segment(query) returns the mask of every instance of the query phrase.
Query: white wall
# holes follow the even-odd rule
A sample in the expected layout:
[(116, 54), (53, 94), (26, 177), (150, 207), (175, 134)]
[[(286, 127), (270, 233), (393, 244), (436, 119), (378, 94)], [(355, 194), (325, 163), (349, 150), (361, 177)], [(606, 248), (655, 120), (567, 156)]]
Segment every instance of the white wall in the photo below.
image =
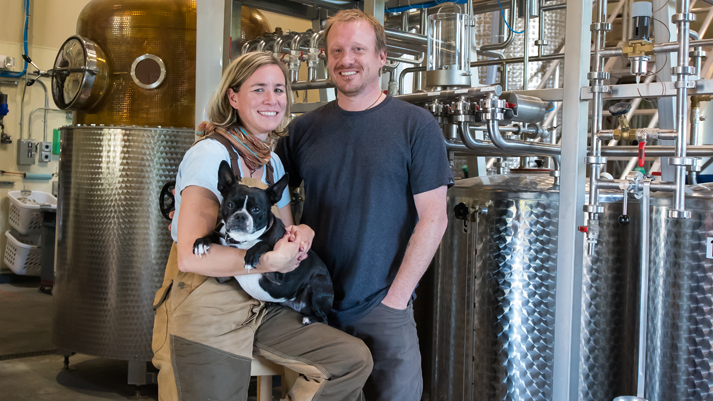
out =
[[(60, 47), (65, 40), (76, 33), (76, 21), (81, 11), (90, 0), (30, 0), (30, 16), (28, 40), (28, 52), (33, 61), (42, 69), (50, 69)], [(58, 158), (55, 154), (49, 163), (37, 163), (32, 166), (20, 166), (16, 164), (17, 145), (20, 134), (20, 107), (24, 85), (21, 80), (19, 86), (0, 82), (0, 91), (8, 95), (9, 114), (4, 118), (5, 132), (12, 136), (13, 144), (0, 145), (0, 170), (20, 172), (57, 173)], [(21, 56), (23, 52), (24, 0), (0, 0), (0, 54), (15, 57), (15, 71), (22, 71), (23, 61)], [(9, 202), (6, 196), (8, 191), (26, 189), (51, 192), (52, 184), (48, 181), (30, 181), (10, 175), (0, 175), (0, 182), (8, 181), (12, 184), (0, 184), (0, 261), (4, 255), (6, 239), (4, 232), (9, 229), (8, 216)], [(44, 107), (45, 97), (40, 84), (35, 85), (27, 88), (24, 101), (24, 127), (23, 137), (28, 138), (29, 117), (30, 112), (36, 108)], [(303, 31), (311, 28), (311, 21), (264, 12), (272, 28), (279, 26), (286, 30)], [(48, 119), (48, 140), (52, 141), (52, 129), (71, 124), (71, 120), (67, 120), (64, 113), (50, 113)], [(43, 114), (38, 112), (33, 117), (33, 132), (29, 134), (30, 138), (41, 141), (43, 134)], [(50, 94), (49, 104), (51, 108), (56, 108)], [(51, 91), (49, 79), (43, 79), (47, 87)], [(300, 79), (306, 79), (306, 71), (302, 71)], [(0, 262), (0, 269), (6, 269), (4, 263)], [(296, 101), (303, 100), (301, 95)], [(29, 66), (31, 72), (34, 67)]]
[[(33, 61), (42, 69), (51, 68), (59, 48), (66, 39), (75, 33), (77, 17), (89, 0), (31, 0), (28, 39), (28, 52)], [(0, 145), (0, 170), (43, 173), (57, 173), (58, 156), (54, 155), (52, 161), (48, 163), (39, 162), (31, 166), (18, 166), (16, 162), (17, 146), (20, 135), (20, 108), (24, 82), (17, 85), (0, 82), (0, 91), (8, 95), (9, 114), (4, 118), (5, 132), (12, 137), (13, 143)], [(0, 54), (15, 57), (15, 71), (21, 71), (24, 63), (21, 56), (23, 52), (24, 0), (0, 0)], [(7, 220), (9, 204), (6, 192), (23, 188), (51, 192), (52, 186), (50, 181), (29, 181), (16, 176), (0, 174), (0, 182), (9, 181), (13, 184), (0, 184), (0, 260), (4, 255), (6, 239), (4, 233), (9, 227)], [(41, 141), (43, 136), (43, 114), (39, 112), (34, 115), (32, 121), (32, 132), (28, 133), (30, 111), (45, 106), (45, 95), (40, 85), (36, 84), (27, 88), (24, 101), (24, 122), (23, 137)], [(67, 113), (48, 113), (48, 140), (52, 141), (52, 128), (56, 128), (72, 123), (65, 117)], [(50, 94), (49, 104), (50, 108), (56, 108)], [(49, 79), (43, 79), (47, 87), (51, 91)], [(0, 263), (5, 270), (4, 264)]]

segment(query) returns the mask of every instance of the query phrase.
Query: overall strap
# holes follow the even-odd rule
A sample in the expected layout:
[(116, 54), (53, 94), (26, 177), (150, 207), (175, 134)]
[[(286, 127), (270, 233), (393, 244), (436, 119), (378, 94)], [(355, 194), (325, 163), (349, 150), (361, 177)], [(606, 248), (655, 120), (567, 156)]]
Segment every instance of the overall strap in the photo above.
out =
[(220, 143), (225, 147), (229, 154), (230, 160), (231, 168), (235, 177), (242, 178), (238, 162), (239, 158), (238, 154), (233, 147), (229, 140), (220, 134), (215, 132), (214, 132), (204, 137), (217, 140)]

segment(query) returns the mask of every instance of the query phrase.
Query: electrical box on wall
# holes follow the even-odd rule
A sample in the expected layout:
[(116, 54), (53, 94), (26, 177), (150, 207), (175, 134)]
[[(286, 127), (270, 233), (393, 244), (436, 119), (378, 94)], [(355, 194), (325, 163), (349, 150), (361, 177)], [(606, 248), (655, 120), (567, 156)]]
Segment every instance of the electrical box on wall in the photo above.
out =
[(17, 156), (17, 165), (35, 165), (36, 146), (35, 142), (31, 140), (23, 139), (18, 141)]
[(43, 162), (50, 162), (51, 160), (52, 148), (52, 142), (41, 142), (40, 145), (41, 150), (40, 157), (40, 161)]
[(14, 70), (15, 60), (13, 57), (11, 57), (3, 55), (0, 55), (0, 70)]

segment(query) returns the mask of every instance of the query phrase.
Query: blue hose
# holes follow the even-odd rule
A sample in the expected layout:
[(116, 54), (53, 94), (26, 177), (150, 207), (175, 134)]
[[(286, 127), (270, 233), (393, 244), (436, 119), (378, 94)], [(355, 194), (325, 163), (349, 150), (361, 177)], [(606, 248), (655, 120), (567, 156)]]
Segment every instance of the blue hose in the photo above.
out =
[(383, 11), (386, 13), (391, 13), (402, 12), (414, 9), (426, 9), (434, 7), (445, 3), (466, 4), (467, 0), (442, 1), (436, 0), (428, 3), (424, 3), (415, 5), (410, 5), (392, 8), (386, 9)]
[[(25, 9), (26, 13), (25, 17), (24, 34), (24, 54), (28, 54), (28, 33), (29, 11), (29, 6), (30, 0), (25, 0)], [(0, 77), (19, 78), (26, 74), (28, 65), (27, 61), (25, 61), (23, 70), (20, 72), (0, 72)]]

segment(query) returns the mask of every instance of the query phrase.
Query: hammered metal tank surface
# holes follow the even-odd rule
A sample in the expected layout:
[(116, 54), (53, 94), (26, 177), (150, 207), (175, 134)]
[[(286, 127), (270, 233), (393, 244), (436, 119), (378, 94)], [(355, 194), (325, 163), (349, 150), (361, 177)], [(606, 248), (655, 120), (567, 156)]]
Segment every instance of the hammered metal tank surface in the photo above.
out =
[(636, 350), (638, 339), (638, 289), (640, 266), (640, 245), (641, 231), (640, 204), (630, 195), (628, 201), (628, 212), (631, 222), (623, 227), (617, 220), (624, 210), (621, 203), (622, 194), (602, 192), (599, 198), (606, 210), (600, 217), (600, 235), (593, 255), (589, 256), (583, 243), (584, 263), (582, 301), (582, 316), (580, 354), (580, 401), (612, 400), (618, 396), (636, 394)]
[(713, 259), (707, 258), (707, 247), (713, 246), (713, 184), (701, 184), (687, 191), (686, 210), (693, 212), (690, 220), (667, 219), (667, 212), (672, 209), (671, 194), (656, 194), (652, 197), (650, 265), (646, 386), (646, 398), (650, 401), (666, 401), (713, 400), (713, 283)]
[[(104, 50), (109, 68), (109, 82), (107, 91), (96, 107), (87, 112), (75, 112), (74, 124), (101, 124), (194, 127), (196, 52), (196, 0), (91, 0), (80, 13), (77, 24), (77, 34), (92, 40)], [(157, 88), (145, 89), (137, 85), (131, 77), (132, 63), (145, 53), (159, 57), (165, 65), (165, 79)]]
[[(430, 389), (429, 400), (467, 401), (496, 400), (552, 400), (557, 244), (559, 189), (552, 178), (546, 175), (511, 174), (459, 180), (449, 192), (449, 225), (433, 264), (433, 320), (430, 347), (424, 354), (431, 372), (425, 387)], [(616, 221), (621, 211), (621, 194), (603, 193), (605, 212), (601, 224), (601, 245), (584, 266), (581, 375), (580, 397), (584, 400), (610, 400), (632, 388), (633, 372), (627, 374), (635, 365), (636, 283), (638, 265), (629, 246), (638, 237), (630, 235), (636, 230), (638, 205), (630, 201), (632, 220), (629, 227), (622, 230)], [(456, 218), (454, 208), (462, 202), (472, 211), (467, 222)], [(629, 264), (618, 259), (633, 258)], [(416, 300), (424, 302), (427, 294)]]
[(54, 341), (58, 348), (95, 356), (125, 360), (150, 360), (152, 356), (151, 341), (154, 314), (152, 308), (153, 298), (162, 281), (164, 269), (172, 243), (166, 220), (161, 216), (158, 206), (158, 198), (163, 185), (174, 178), (184, 154), (194, 141), (194, 130), (156, 129), (132, 127), (71, 127), (61, 128), (62, 142), (60, 159), (56, 267), (54, 294)]

